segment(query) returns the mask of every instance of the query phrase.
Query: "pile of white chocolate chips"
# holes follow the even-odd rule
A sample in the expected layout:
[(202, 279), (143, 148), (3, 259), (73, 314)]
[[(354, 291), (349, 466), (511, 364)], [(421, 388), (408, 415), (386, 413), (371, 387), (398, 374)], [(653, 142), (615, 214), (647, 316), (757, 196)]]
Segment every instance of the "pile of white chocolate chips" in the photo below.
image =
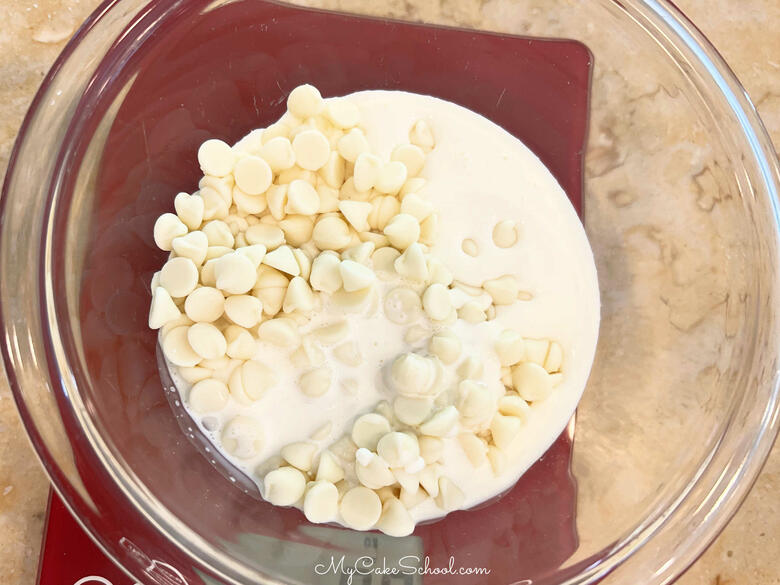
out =
[[(452, 330), (458, 321), (477, 324), (494, 319), (503, 306), (530, 299), (512, 275), (503, 275), (475, 287), (455, 280), (445, 264), (429, 252), (437, 236), (438, 211), (423, 195), (425, 179), (418, 177), (437, 141), (429, 124), (421, 118), (409, 130), (408, 143), (396, 145), (388, 161), (372, 153), (360, 122), (360, 109), (346, 98), (323, 99), (316, 88), (304, 84), (289, 94), (287, 113), (274, 125), (254, 131), (232, 147), (219, 140), (206, 140), (197, 154), (204, 175), (195, 194), (178, 193), (174, 212), (161, 215), (154, 226), (155, 243), (171, 256), (153, 279), (149, 327), (160, 330), (161, 346), (172, 372), (187, 386), (180, 389), (188, 410), (200, 418), (230, 411), (230, 419), (212, 418), (214, 444), (236, 462), (253, 460), (265, 447), (264, 421), (243, 411), (258, 401), (280, 403), (297, 391), (296, 400), (334, 404), (361, 390), (345, 373), (364, 364), (365, 349), (349, 331), (356, 319), (380, 319), (400, 328), (408, 351), (388, 355), (374, 377), (386, 397), (364, 412), (345, 413), (346, 427), (326, 443), (334, 425), (323, 419), (321, 430), (282, 447), (250, 471), (265, 499), (275, 505), (300, 507), (310, 522), (337, 522), (358, 530), (377, 529), (396, 537), (412, 533), (415, 523), (410, 510), (426, 502), (439, 508), (441, 515), (463, 507), (467, 497), (449, 475), (443, 455), (445, 443), (457, 444), (474, 468), (497, 476), (504, 472), (509, 449), (532, 410), (531, 404), (548, 398), (561, 377), (562, 349), (555, 341), (523, 338), (516, 330), (506, 329), (492, 339), (490, 349), (500, 361), (501, 394), (488, 390), (480, 358), (463, 354), (463, 339)], [(515, 222), (508, 218), (494, 225), (492, 241), (497, 248), (512, 248), (519, 238)], [(298, 371), (297, 388), (280, 389), (276, 361), (280, 354)], [(473, 257), (480, 252), (474, 240), (451, 243)], [(372, 352), (382, 351), (382, 339), (376, 339)]]

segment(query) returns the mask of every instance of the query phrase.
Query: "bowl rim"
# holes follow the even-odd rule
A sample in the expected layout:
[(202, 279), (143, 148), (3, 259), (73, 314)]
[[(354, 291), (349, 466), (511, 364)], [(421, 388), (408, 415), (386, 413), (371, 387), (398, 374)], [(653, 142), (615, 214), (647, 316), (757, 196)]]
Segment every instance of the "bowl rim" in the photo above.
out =
[[(723, 58), (695, 25), (669, 0), (610, 0), (625, 10), (629, 7), (637, 15), (654, 21), (659, 28), (664, 27), (674, 35), (674, 40), (688, 49), (713, 80), (721, 92), (717, 97), (725, 100), (747, 139), (754, 162), (758, 165), (773, 213), (773, 220), (776, 230), (780, 227), (780, 164), (770, 138), (745, 90)], [(741, 466), (742, 481), (727, 484), (721, 494), (724, 501), (713, 527), (704, 537), (696, 535), (695, 543), (688, 539), (684, 556), (676, 557), (676, 563), (659, 563), (653, 583), (667, 582), (679, 576), (701, 555), (727, 524), (751, 489), (767, 458), (779, 429), (780, 386), (775, 378), (760, 429)], [(40, 431), (36, 428), (15, 373), (12, 338), (7, 334), (0, 347), (17, 409), (36, 453), (55, 490), (76, 520), (102, 551), (130, 576), (135, 577), (119, 561), (89, 520), (95, 512), (82, 498), (56, 463)], [(81, 26), (60, 54), (42, 82), (22, 123), (9, 159), (8, 169), (0, 198), (0, 218), (4, 217), (10, 192), (10, 180), (16, 168), (20, 151), (35, 114), (42, 106), (47, 92), (57, 75), (76, 49), (102, 19), (125, 0), (104, 0)], [(200, 555), (193, 552), (172, 536), (178, 532), (165, 517), (147, 508), (148, 502), (138, 499), (112, 474), (117, 487), (133, 504), (136, 510), (154, 525), (167, 542), (184, 550), (196, 564)], [(662, 527), (666, 517), (659, 523), (652, 522), (632, 540), (625, 539), (624, 544), (631, 556)], [(628, 557), (621, 556), (595, 566), (584, 576), (597, 581), (618, 568)], [(228, 582), (237, 582), (241, 574), (222, 567), (210, 567)], [(91, 439), (91, 446), (105, 466), (106, 449), (97, 450)], [(6, 309), (0, 306), (0, 319), (8, 334)], [(122, 466), (110, 457), (114, 470)], [(277, 583), (270, 577), (266, 576), (267, 583)], [(80, 399), (75, 395), (70, 398), (78, 403)], [(76, 410), (83, 409), (83, 404), (76, 404)], [(154, 502), (155, 509), (162, 505)], [(5, 229), (2, 222), (0, 232)]]

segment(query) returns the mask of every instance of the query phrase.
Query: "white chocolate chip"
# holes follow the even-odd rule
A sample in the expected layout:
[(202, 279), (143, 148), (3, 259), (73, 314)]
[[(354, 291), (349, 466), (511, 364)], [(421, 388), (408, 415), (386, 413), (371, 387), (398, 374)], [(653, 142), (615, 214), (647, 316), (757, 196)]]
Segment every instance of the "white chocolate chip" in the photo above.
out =
[(399, 193), (399, 199), (403, 200), (407, 196), (410, 194), (415, 193), (419, 194), (426, 184), (427, 182), (425, 178), (419, 177), (409, 177)]
[(389, 421), (384, 417), (375, 413), (367, 413), (357, 418), (352, 428), (351, 437), (354, 442), (358, 447), (370, 450), (376, 449), (379, 439), (392, 430)]
[(316, 257), (312, 264), (310, 279), (311, 285), (314, 290), (322, 291), (331, 294), (342, 288), (342, 279), (340, 269), (340, 261), (338, 255), (328, 252), (323, 252)]
[(319, 195), (313, 186), (306, 181), (298, 179), (291, 182), (288, 187), (287, 196), (286, 212), (292, 214), (313, 215), (317, 213), (320, 205)]
[(200, 197), (202, 198), (204, 210), (203, 215), (203, 220), (209, 220), (217, 218), (221, 219), (227, 217), (229, 213), (229, 206), (217, 191), (213, 189), (208, 188), (200, 190)]
[(420, 450), (420, 454), (426, 464), (431, 464), (437, 462), (442, 458), (444, 446), (443, 440), (437, 437), (425, 436), (420, 436), (418, 440)]
[(413, 532), (415, 525), (413, 520), (407, 509), (399, 499), (394, 497), (386, 500), (383, 504), (381, 516), (376, 526), (380, 531), (391, 536), (398, 537), (402, 537), (407, 536)]
[(388, 246), (377, 249), (372, 256), (372, 264), (375, 271), (382, 278), (388, 278), (396, 273), (394, 265), (395, 260), (400, 256), (400, 252), (394, 248)]
[(260, 300), (263, 306), (263, 311), (265, 315), (272, 317), (276, 315), (281, 311), (286, 293), (286, 287), (267, 287), (254, 291), (254, 295)]
[[(333, 483), (336, 483), (344, 478), (344, 472), (336, 456), (331, 451), (327, 450), (321, 453), (317, 469), (316, 478), (317, 481), (329, 481)], [(350, 457), (354, 459), (354, 454)]]
[(227, 298), (224, 302), (224, 311), (227, 317), (236, 324), (247, 329), (256, 326), (262, 319), (262, 304), (256, 297), (249, 295), (234, 295)]
[(154, 289), (152, 298), (148, 321), (148, 326), (152, 329), (158, 329), (162, 327), (167, 323), (171, 322), (179, 318), (182, 314), (165, 288), (159, 286)]
[(363, 192), (368, 191), (373, 188), (376, 183), (383, 165), (382, 160), (377, 156), (364, 151), (356, 158), (353, 174), (353, 178), (355, 189)]
[(409, 135), (409, 139), (411, 143), (421, 148), (423, 151), (428, 152), (434, 148), (435, 144), (434, 136), (429, 124), (425, 120), (419, 119), (414, 125), (410, 131)]
[(281, 449), (280, 454), (285, 461), (294, 467), (302, 471), (308, 472), (312, 467), (314, 456), (316, 452), (316, 445), (305, 442), (295, 442), (287, 445)]
[(178, 327), (193, 325), (193, 321), (185, 315), (180, 315), (177, 319), (170, 321), (161, 327), (159, 331), (160, 335), (164, 338), (169, 332)]
[[(241, 190), (237, 185), (233, 189), (233, 200), (238, 210), (242, 213), (259, 215), (267, 209), (267, 199), (264, 194), (256, 195), (250, 195)], [(249, 216), (246, 221), (250, 221)]]
[(253, 419), (245, 416), (239, 415), (230, 420), (223, 429), (221, 435), (221, 443), (223, 448), (230, 454), (241, 459), (250, 459), (258, 455), (262, 448), (263, 442), (263, 434), (262, 429), (259, 423)]
[(348, 162), (355, 163), (360, 154), (368, 152), (370, 148), (364, 133), (358, 128), (353, 128), (338, 140), (337, 147), (339, 154)]
[(262, 263), (292, 276), (300, 276), (300, 267), (290, 247), (285, 245), (265, 254)]
[(469, 323), (476, 324), (484, 321), (488, 318), (485, 312), (477, 301), (468, 301), (457, 311), (458, 317)]
[(506, 466), (506, 454), (495, 446), (491, 445), (488, 448), (487, 457), (491, 465), (493, 471), (495, 475), (500, 475), (504, 470)]
[[(405, 468), (396, 467), (396, 468), (392, 470), (398, 483), (402, 489), (411, 492), (416, 491), (419, 486), (419, 479), (416, 473), (408, 473)], [(423, 463), (420, 471), (425, 467), (424, 461), (419, 456), (412, 461), (417, 464), (418, 460)]]
[[(422, 297), (422, 304), (426, 313), (431, 320), (441, 321), (447, 318), (453, 310), (451, 299), (448, 288), (444, 285), (438, 284), (431, 284), (425, 291)], [(451, 360), (444, 363), (451, 363), (457, 356)]]
[(461, 489), (456, 486), (449, 478), (445, 477), (439, 477), (438, 494), (435, 498), (436, 503), (442, 510), (450, 511), (460, 509), (465, 500), (465, 497)]
[(414, 461), (420, 456), (419, 447), (416, 437), (406, 433), (396, 432), (390, 432), (382, 437), (377, 444), (377, 454), (391, 467), (403, 467)]
[(415, 281), (422, 282), (426, 281), (429, 275), (426, 261), (421, 246), (417, 243), (413, 243), (394, 261), (394, 267), (397, 273), (404, 278)]
[(295, 164), (296, 160), (292, 145), (290, 141), (287, 137), (277, 136), (265, 143), (260, 150), (260, 155), (267, 163), (273, 172), (278, 172), (292, 168)]
[(522, 336), (518, 332), (508, 329), (500, 333), (494, 345), (496, 353), (498, 356), (501, 366), (508, 367), (519, 363), (523, 358), (525, 354), (525, 348)]
[(241, 153), (250, 154), (254, 154), (262, 147), (262, 135), (264, 131), (263, 129), (254, 129), (235, 144), (233, 146), (233, 150)]
[(197, 155), (200, 167), (204, 174), (219, 177), (224, 177), (232, 172), (236, 159), (236, 154), (229, 145), (222, 141), (217, 139), (210, 139), (201, 144)]
[(331, 151), (327, 161), (318, 172), (320, 176), (328, 186), (337, 189), (341, 188), (345, 180), (345, 161), (341, 155), (336, 151)]
[(375, 186), (376, 190), (381, 193), (390, 194), (396, 194), (400, 190), (407, 178), (407, 168), (401, 161), (391, 161), (383, 164), (379, 169), (376, 177)]
[(250, 259), (255, 268), (259, 267), (266, 253), (266, 247), (261, 244), (247, 244), (239, 248), (235, 249), (238, 254), (244, 255)]
[(261, 341), (265, 341), (283, 347), (292, 347), (297, 346), (300, 342), (300, 334), (294, 320), (287, 318), (275, 318), (261, 323), (258, 327), (258, 337)]
[(252, 289), (255, 284), (257, 276), (256, 269), (253, 263), (247, 256), (233, 252), (224, 255), (218, 259), (215, 265), (214, 270), (216, 281), (216, 287), (230, 294), (243, 294)]
[(206, 260), (218, 259), (234, 251), (231, 247), (223, 246), (208, 246), (206, 253)]
[(352, 292), (364, 289), (372, 285), (376, 279), (374, 272), (369, 268), (356, 262), (349, 260), (342, 260), (339, 266), (340, 275), (343, 283), (343, 287), (346, 292)]
[(316, 481), (310, 485), (306, 491), (303, 504), (303, 510), (307, 520), (313, 523), (323, 523), (333, 521), (338, 514), (339, 504), (339, 491), (333, 483), (325, 481)]
[(371, 229), (378, 230), (383, 230), (391, 219), (400, 212), (400, 203), (394, 196), (389, 195), (376, 197), (371, 203), (372, 209), (368, 217), (368, 223)]
[(461, 379), (478, 379), (482, 377), (484, 369), (481, 361), (472, 356), (468, 356), (459, 366), (457, 372)]
[(414, 426), (418, 425), (428, 418), (433, 407), (433, 402), (432, 398), (422, 397), (397, 396), (393, 403), (394, 414), (400, 422), (410, 426)]
[(374, 242), (367, 241), (357, 245), (352, 246), (346, 249), (342, 254), (342, 259), (356, 262), (363, 265), (367, 265), (375, 248)]
[(547, 371), (541, 366), (532, 362), (524, 362), (512, 368), (512, 382), (515, 389), (522, 398), (530, 402), (542, 400), (548, 397), (552, 391), (552, 381)]
[(525, 352), (524, 361), (528, 361), (533, 362), (541, 366), (544, 364), (548, 353), (550, 344), (548, 340), (530, 339), (525, 339)]
[(215, 321), (223, 314), (224, 308), (224, 295), (217, 289), (212, 287), (204, 286), (193, 291), (187, 296), (184, 306), (187, 315), (193, 322), (211, 322)]
[(495, 224), (492, 234), (492, 238), (495, 245), (500, 248), (508, 248), (512, 246), (517, 242), (518, 236), (516, 222), (509, 220), (505, 220)]
[(283, 305), (283, 312), (288, 313), (299, 311), (303, 313), (309, 313), (314, 307), (314, 295), (307, 281), (300, 276), (296, 276), (290, 282), (285, 295)]
[(320, 114), (325, 108), (325, 103), (318, 89), (310, 84), (306, 84), (295, 87), (290, 93), (287, 100), (287, 108), (291, 114), (301, 119), (305, 119)]
[(172, 249), (172, 243), (174, 239), (187, 234), (189, 228), (175, 214), (169, 213), (163, 213), (156, 221), (154, 225), (153, 232), (155, 244), (162, 250), (169, 251)]
[(350, 341), (342, 344), (336, 347), (333, 352), (334, 358), (343, 364), (353, 367), (360, 365), (362, 358), (359, 348), (355, 342)]
[(330, 156), (330, 144), (327, 138), (318, 130), (304, 130), (297, 134), (292, 141), (292, 147), (295, 154), (297, 165), (306, 170), (317, 171), (326, 164)]
[(487, 462), (487, 454), (488, 446), (482, 439), (471, 433), (463, 433), (458, 436), (458, 440), (463, 450), (467, 456), (471, 464), (476, 468), (480, 467)]
[(453, 429), (457, 423), (459, 415), (458, 410), (453, 406), (448, 406), (436, 412), (427, 420), (419, 426), (420, 432), (425, 435), (440, 437), (447, 435)]
[(211, 377), (213, 370), (205, 367), (197, 366), (192, 367), (179, 367), (178, 372), (182, 379), (186, 382), (193, 385), (203, 380)]
[(505, 275), (498, 278), (491, 280), (485, 282), (483, 286), (486, 292), (492, 297), (494, 304), (499, 305), (509, 305), (514, 303), (517, 299), (519, 291), (519, 286), (514, 276), (509, 275)]
[(191, 348), (204, 359), (215, 359), (225, 355), (227, 347), (227, 343), (223, 334), (218, 328), (209, 323), (196, 323), (188, 329), (187, 338)]
[(249, 195), (259, 195), (265, 192), (271, 184), (273, 177), (273, 173), (269, 164), (262, 158), (255, 156), (247, 156), (242, 158), (235, 164), (234, 173), (235, 181), (236, 185), (240, 190)]
[(477, 243), (472, 239), (468, 238), (463, 240), (461, 247), (463, 252), (468, 255), (472, 257), (476, 257), (479, 253), (479, 249)]
[(498, 409), (501, 414), (517, 417), (524, 421), (529, 414), (531, 413), (531, 407), (527, 402), (518, 395), (507, 394), (507, 395), (501, 397), (498, 402)]
[(224, 221), (218, 220), (212, 220), (205, 224), (201, 229), (202, 233), (206, 235), (208, 243), (208, 247), (224, 247), (230, 249), (233, 247), (235, 242), (234, 237), (229, 227)]
[(276, 375), (272, 369), (264, 363), (253, 360), (248, 360), (233, 370), (229, 378), (228, 385), (231, 395), (242, 404), (249, 404), (254, 401), (259, 400), (266, 392), (269, 389), (277, 384), (278, 380)]
[(402, 213), (411, 215), (416, 218), (418, 222), (421, 222), (427, 218), (432, 214), (434, 209), (432, 204), (418, 195), (410, 192), (401, 203), (401, 211)]
[(273, 505), (282, 506), (290, 506), (299, 501), (304, 494), (306, 486), (306, 479), (303, 473), (294, 467), (284, 466), (269, 472), (264, 479), (264, 498)]
[(409, 344), (413, 345), (424, 339), (429, 336), (430, 332), (429, 328), (418, 324), (410, 326), (407, 330), (404, 336), (404, 341)]
[(311, 337), (304, 337), (300, 347), (289, 357), (294, 365), (299, 368), (315, 368), (323, 365), (326, 359), (324, 353), (317, 343)]
[(429, 351), (440, 359), (445, 364), (450, 364), (455, 362), (460, 355), (462, 345), (460, 340), (455, 334), (448, 330), (443, 330), (432, 336), (430, 340)]
[(548, 373), (554, 373), (560, 371), (563, 358), (563, 354), (561, 346), (556, 342), (552, 341), (550, 344), (548, 352), (544, 362), (544, 366)]
[(472, 380), (462, 380), (458, 386), (458, 409), (465, 425), (469, 427), (478, 426), (489, 421), (496, 409), (496, 403), (492, 394), (484, 383)]
[(333, 345), (345, 339), (349, 333), (349, 330), (347, 322), (342, 320), (331, 324), (323, 326), (315, 330), (314, 334), (319, 341), (326, 345)]
[(420, 231), (420, 227), (416, 218), (410, 214), (401, 213), (393, 217), (384, 228), (383, 233), (388, 239), (391, 245), (400, 250), (405, 250), (419, 239)]
[(228, 402), (229, 394), (227, 387), (223, 382), (210, 378), (206, 378), (195, 383), (190, 390), (188, 397), (188, 402), (191, 409), (196, 413), (203, 414), (218, 412), (226, 406)]
[(199, 277), (198, 270), (191, 259), (183, 257), (177, 257), (169, 260), (164, 264), (160, 272), (159, 285), (167, 290), (171, 297), (178, 298), (186, 296), (194, 290), (198, 283)]
[(267, 250), (272, 250), (284, 244), (285, 240), (283, 231), (278, 226), (260, 223), (249, 227), (245, 233), (246, 240), (251, 244), (256, 245), (261, 245), (265, 246)]
[(330, 369), (326, 366), (321, 366), (302, 375), (299, 382), (302, 392), (306, 395), (312, 397), (319, 397), (327, 393), (331, 385), (332, 373)]
[[(278, 221), (284, 218), (287, 199), (288, 183), (293, 180), (297, 179), (298, 177), (288, 179), (287, 183), (277, 185), (273, 185), (267, 190), (265, 194), (268, 210), (271, 215), (271, 219)], [(286, 173), (289, 171), (283, 171)]]
[(176, 213), (180, 220), (191, 230), (195, 230), (199, 228), (203, 220), (204, 214), (204, 200), (198, 195), (190, 195), (183, 192), (176, 195), (174, 201), (174, 205)]
[(419, 487), (413, 492), (402, 489), (399, 498), (402, 504), (408, 509), (412, 509), (428, 499), (429, 495), (423, 488)]
[(441, 466), (437, 463), (427, 465), (419, 474), (419, 479), (421, 487), (432, 497), (435, 498), (439, 492), (439, 487), (438, 480), (441, 474)]
[(344, 494), (340, 504), (340, 511), (342, 519), (347, 526), (356, 530), (368, 530), (372, 528), (380, 518), (382, 511), (382, 504), (378, 495), (371, 489), (362, 486), (358, 486), (351, 489)]
[(369, 226), (367, 218), (372, 209), (371, 203), (359, 201), (340, 201), (338, 208), (352, 227), (359, 232), (364, 232), (369, 230)]
[(500, 414), (495, 414), (490, 424), (490, 429), (493, 441), (496, 446), (503, 450), (507, 450), (520, 432), (522, 425), (521, 419), (513, 416), (507, 416)]
[(300, 276), (305, 279), (309, 279), (311, 272), (311, 261), (309, 255), (301, 249), (295, 247), (292, 251), (295, 258), (298, 264), (300, 271)]
[(415, 177), (422, 169), (425, 162), (425, 154), (419, 146), (411, 144), (398, 145), (392, 152), (391, 157), (392, 160), (401, 162), (406, 168), (408, 177)]
[(321, 250), (335, 250), (340, 251), (349, 245), (351, 241), (351, 237), (349, 228), (346, 222), (338, 217), (330, 216), (326, 216), (318, 219), (314, 227), (312, 238), (316, 246)]
[(387, 463), (380, 457), (365, 448), (359, 448), (356, 454), (355, 472), (358, 479), (364, 486), (373, 489), (378, 489), (395, 483), (395, 477), (389, 468)]
[(345, 129), (352, 128), (358, 124), (360, 120), (360, 111), (358, 107), (348, 99), (344, 98), (333, 98), (326, 101), (325, 115), (335, 127)]
[(441, 363), (435, 358), (430, 358), (414, 353), (402, 353), (394, 360), (390, 368), (389, 382), (399, 395), (406, 396), (428, 396), (436, 394), (441, 370)]
[(256, 351), (256, 342), (252, 335), (245, 329), (236, 325), (231, 325), (226, 328), (223, 333), (227, 342), (226, 354), (231, 358), (238, 359), (251, 359), (254, 355)]
[(420, 242), (429, 245), (433, 245), (437, 236), (438, 228), (438, 221), (439, 217), (437, 213), (433, 213), (420, 223)]
[(202, 264), (206, 258), (209, 245), (207, 235), (200, 231), (193, 231), (185, 235), (177, 237), (172, 240), (172, 248), (177, 256), (185, 257), (191, 259), (198, 267)]

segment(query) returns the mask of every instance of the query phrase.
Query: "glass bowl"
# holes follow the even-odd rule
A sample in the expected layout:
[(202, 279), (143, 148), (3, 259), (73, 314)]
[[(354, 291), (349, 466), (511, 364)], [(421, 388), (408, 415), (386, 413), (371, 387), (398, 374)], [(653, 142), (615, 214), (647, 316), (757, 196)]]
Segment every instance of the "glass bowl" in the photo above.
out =
[[(328, 562), (346, 558), (342, 569), (398, 569), (415, 574), (354, 575), (354, 582), (439, 584), (668, 583), (686, 569), (721, 530), (753, 484), (778, 431), (778, 164), (772, 145), (743, 89), (704, 36), (666, 1), (491, 0), (487, 2), (334, 2), (339, 8), (370, 11), (381, 20), (359, 21), (364, 39), (349, 46), (332, 24), (350, 17), (258, 0), (113, 0), (105, 2), (80, 29), (47, 76), (24, 122), (11, 159), (1, 201), (0, 290), (6, 368), (26, 429), (59, 495), (104, 551), (140, 583), (166, 585), (210, 583), (352, 583)], [(496, 117), (529, 104), (502, 101), (501, 80), (489, 66), (468, 70), (469, 58), (444, 52), (446, 36), (458, 32), (466, 50), (481, 35), (450, 29), (416, 29), (425, 42), (414, 59), (408, 55), (399, 19), (582, 42), (593, 56), (589, 133), (585, 150), (584, 217), (599, 272), (602, 300), (601, 334), (594, 367), (574, 424), (500, 504), (453, 514), (402, 539), (308, 524), (297, 510), (267, 507), (220, 475), (181, 430), (157, 370), (154, 333), (145, 329), (149, 279), (163, 257), (152, 246), (151, 225), (178, 190), (194, 190), (196, 145), (215, 134), (234, 139), (278, 114), (286, 91), (315, 75), (326, 80), (326, 88), (359, 88), (357, 65), (383, 72), (388, 87), (409, 87), (421, 62), (458, 63), (461, 95), (493, 107)], [(433, 87), (453, 85), (453, 67), (425, 80)], [(560, 64), (549, 69), (566, 86), (573, 74)], [(544, 102), (527, 109), (530, 122), (544, 115)], [(568, 123), (547, 115), (551, 134)], [(129, 104), (142, 104), (142, 116), (128, 117)], [(515, 58), (495, 45), (495, 61)], [(339, 59), (347, 48), (355, 63)]]

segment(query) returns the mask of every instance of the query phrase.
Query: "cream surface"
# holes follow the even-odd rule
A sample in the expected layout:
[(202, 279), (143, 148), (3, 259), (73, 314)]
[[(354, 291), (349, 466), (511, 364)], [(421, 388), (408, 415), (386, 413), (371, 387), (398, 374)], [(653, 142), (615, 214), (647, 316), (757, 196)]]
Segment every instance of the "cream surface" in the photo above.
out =
[[(556, 340), (563, 349), (562, 379), (548, 399), (532, 404), (530, 414), (508, 452), (505, 472), (495, 476), (487, 462), (475, 470), (457, 441), (457, 427), (445, 440), (443, 471), (465, 494), (464, 508), (472, 507), (506, 491), (549, 447), (566, 426), (583, 392), (594, 356), (599, 326), (599, 293), (594, 262), (585, 232), (565, 193), (539, 159), (517, 139), (482, 116), (445, 100), (403, 92), (363, 91), (346, 97), (360, 107), (361, 124), (373, 152), (386, 160), (395, 146), (408, 142), (408, 132), (417, 120), (424, 119), (436, 135), (436, 147), (428, 155), (421, 175), (428, 181), (419, 194), (432, 203), (439, 216), (439, 233), (430, 251), (452, 271), (455, 280), (479, 287), (486, 280), (512, 273), (532, 299), (496, 308), (495, 319), (472, 325), (460, 319), (449, 327), (463, 341), (461, 360), (445, 368), (445, 379), (452, 388), (457, 384), (455, 369), (463, 358), (474, 357), (484, 365), (482, 380), (498, 397), (504, 394), (499, 362), (492, 345), (503, 329), (515, 329), (524, 337)], [(424, 352), (428, 339), (437, 329), (422, 311), (413, 322), (399, 326), (386, 318), (382, 307), (385, 294), (400, 284), (422, 290), (396, 277), (382, 281), (359, 312), (346, 312), (333, 300), (327, 300), (300, 332), (305, 333), (345, 317), (362, 358), (360, 365), (350, 368), (332, 357), (332, 348), (323, 347), (336, 382), (328, 394), (314, 399), (300, 392), (298, 381), (302, 371), (289, 360), (291, 351), (260, 341), (255, 359), (272, 366), (278, 377), (277, 387), (252, 405), (241, 405), (231, 398), (227, 407), (214, 415), (192, 415), (222, 453), (263, 487), (254, 470), (288, 443), (306, 440), (326, 423), (331, 423), (329, 433), (316, 441), (320, 450), (349, 432), (356, 416), (373, 410), (380, 400), (392, 402), (395, 392), (386, 386), (383, 371), (400, 353), (417, 350)], [(219, 447), (219, 434), (210, 432), (240, 413), (261, 420), (264, 437), (262, 451), (253, 459), (236, 459)], [(518, 242), (510, 248), (496, 248), (490, 235), (497, 222), (508, 219), (518, 222)], [(409, 510), (416, 523), (446, 514), (430, 499)], [(411, 345), (403, 339), (412, 323), (427, 331), (421, 342)], [(478, 245), (475, 258), (463, 252), (461, 242), (468, 237)], [(188, 387), (171, 369), (186, 406)]]

